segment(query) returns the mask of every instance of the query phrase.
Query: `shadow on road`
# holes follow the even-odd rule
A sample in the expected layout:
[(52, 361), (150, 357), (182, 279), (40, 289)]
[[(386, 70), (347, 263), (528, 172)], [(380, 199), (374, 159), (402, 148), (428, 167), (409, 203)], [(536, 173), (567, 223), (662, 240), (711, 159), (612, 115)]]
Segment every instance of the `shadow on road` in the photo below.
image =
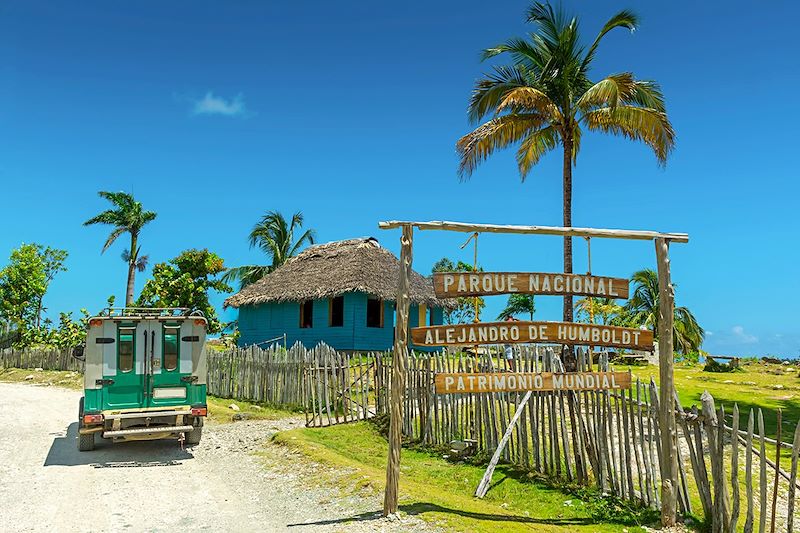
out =
[[(592, 519), (575, 517), (571, 518), (538, 518), (507, 514), (481, 513), (449, 508), (430, 503), (420, 502), (408, 505), (400, 505), (399, 510), (412, 516), (432, 512), (452, 514), (479, 520), (484, 520), (496, 522), (512, 522), (530, 524), (543, 524), (555, 526), (564, 526), (587, 525), (594, 523)], [(332, 525), (350, 522), (360, 522), (382, 519), (382, 512), (368, 512), (337, 519), (331, 519), (305, 523), (289, 524), (286, 527), (298, 527), (316, 525)]]
[(86, 465), (98, 468), (181, 466), (183, 460), (194, 458), (190, 450), (181, 450), (180, 446), (176, 440), (137, 441), (120, 443), (115, 444), (107, 440), (97, 437), (95, 450), (81, 453), (77, 448), (77, 433), (78, 425), (75, 421), (67, 427), (65, 434), (60, 433), (56, 434), (43, 466), (69, 466)]

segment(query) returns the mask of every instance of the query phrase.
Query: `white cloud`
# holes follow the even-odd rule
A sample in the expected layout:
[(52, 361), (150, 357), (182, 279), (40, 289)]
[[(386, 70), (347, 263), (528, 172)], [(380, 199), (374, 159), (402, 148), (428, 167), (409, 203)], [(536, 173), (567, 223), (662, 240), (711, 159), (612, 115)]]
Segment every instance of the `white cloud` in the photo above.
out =
[(754, 335), (746, 333), (743, 327), (739, 325), (732, 327), (732, 333), (735, 340), (741, 343), (748, 344), (753, 344), (758, 342), (758, 337)]
[(193, 115), (219, 115), (233, 117), (240, 116), (244, 116), (248, 114), (243, 98), (240, 93), (231, 99), (226, 99), (220, 96), (216, 96), (209, 90), (202, 99), (193, 101), (194, 105), (192, 111)]

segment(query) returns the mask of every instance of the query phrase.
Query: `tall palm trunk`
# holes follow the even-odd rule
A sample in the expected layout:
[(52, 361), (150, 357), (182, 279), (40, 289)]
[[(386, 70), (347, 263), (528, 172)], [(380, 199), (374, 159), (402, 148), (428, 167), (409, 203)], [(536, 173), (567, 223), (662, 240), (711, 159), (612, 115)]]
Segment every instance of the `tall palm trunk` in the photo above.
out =
[(134, 287), (135, 281), (136, 259), (136, 255), (138, 235), (134, 233), (131, 233), (131, 244), (128, 268), (128, 273), (126, 295), (126, 307), (132, 307), (134, 302)]
[[(573, 137), (571, 129), (567, 125), (563, 133), (563, 227), (572, 227), (572, 181)], [(573, 272), (572, 238), (568, 236), (564, 238), (563, 252), (564, 272), (569, 274)], [(563, 359), (566, 370), (575, 371), (577, 367), (577, 362), (574, 351), (571, 347), (564, 346)], [(565, 295), (563, 303), (563, 322), (573, 322), (573, 300), (571, 295)]]

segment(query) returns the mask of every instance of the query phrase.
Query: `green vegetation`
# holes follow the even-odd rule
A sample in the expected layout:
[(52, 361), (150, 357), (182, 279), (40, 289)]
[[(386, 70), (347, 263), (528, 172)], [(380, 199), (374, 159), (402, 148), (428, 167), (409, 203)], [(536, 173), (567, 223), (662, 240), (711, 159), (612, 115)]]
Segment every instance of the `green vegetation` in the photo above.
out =
[[(572, 227), (572, 170), (579, 152), (584, 130), (611, 134), (643, 142), (652, 149), (659, 163), (664, 164), (675, 143), (675, 135), (667, 116), (662, 92), (656, 82), (636, 80), (630, 72), (616, 73), (594, 83), (589, 75), (600, 43), (606, 34), (616, 28), (637, 29), (638, 17), (630, 11), (621, 11), (609, 19), (589, 47), (582, 42), (577, 18), (570, 18), (548, 4), (534, 3), (528, 10), (527, 20), (537, 28), (527, 39), (515, 38), (483, 51), (484, 60), (502, 55), (510, 58), (512, 64), (494, 67), (494, 72), (476, 81), (469, 107), (469, 118), (474, 124), (490, 116), (490, 119), (457, 141), (461, 178), (468, 178), (479, 164), (494, 152), (518, 144), (516, 156), (520, 175), (523, 180), (544, 155), (561, 145), (563, 153), (563, 226)], [(572, 239), (564, 237), (564, 272), (572, 272)], [(572, 297), (564, 297), (564, 321), (573, 321)]]
[[(472, 495), (484, 472), (484, 467), (462, 463), (451, 463), (430, 452), (416, 449), (404, 449), (401, 469), (400, 512), (418, 516), (428, 521), (458, 530), (495, 532), (530, 531), (540, 532), (561, 531), (643, 531), (636, 525), (656, 521), (657, 515), (614, 499), (604, 498), (589, 490), (572, 491), (569, 487), (552, 487), (527, 473), (501, 465), (496, 470), (492, 487), (484, 500), (476, 500)], [(366, 422), (322, 428), (305, 428), (279, 433), (274, 439), (276, 443), (288, 446), (317, 461), (343, 472), (335, 481), (339, 490), (349, 485), (353, 491), (382, 491), (385, 477), (387, 443), (377, 430)]]
[(136, 201), (132, 194), (121, 192), (115, 193), (101, 190), (98, 195), (111, 202), (115, 208), (107, 210), (84, 222), (84, 226), (99, 224), (110, 225), (114, 227), (105, 242), (101, 252), (105, 252), (116, 240), (120, 236), (127, 232), (130, 236), (130, 248), (125, 250), (122, 255), (122, 259), (128, 264), (128, 272), (126, 290), (126, 307), (132, 306), (134, 301), (134, 284), (136, 271), (143, 272), (147, 264), (148, 256), (140, 254), (141, 247), (138, 243), (139, 235), (144, 226), (156, 218), (157, 214), (151, 211), (145, 211), (140, 202)]
[[(456, 306), (449, 310), (445, 310), (444, 315), (444, 320), (445, 324), (457, 324), (470, 323), (474, 322), (475, 317), (476, 305), (479, 313), (485, 306), (485, 300), (481, 297), (458, 297), (456, 300)], [(462, 261), (458, 261), (455, 263), (450, 259), (443, 257), (434, 264), (432, 268), (432, 273), (441, 272), (466, 272), (481, 271), (482, 267), (470, 265)]]
[(212, 289), (219, 292), (229, 293), (233, 290), (228, 284), (215, 277), (225, 271), (223, 259), (206, 249), (202, 250), (191, 249), (183, 252), (175, 258), (163, 263), (156, 264), (153, 269), (153, 277), (147, 281), (137, 302), (138, 306), (171, 307), (182, 307), (203, 312), (209, 323), (208, 330), (211, 333), (219, 332), (222, 327), (214, 308), (209, 301), (208, 291)]
[[(762, 408), (767, 435), (775, 439), (776, 432), (776, 412), (779, 407), (783, 412), (783, 437), (786, 442), (790, 442), (796, 425), (800, 419), (800, 378), (797, 364), (791, 365), (773, 364), (750, 360), (742, 363), (739, 371), (727, 373), (706, 373), (700, 365), (679, 364), (675, 366), (675, 383), (682, 406), (686, 409), (693, 404), (699, 407), (701, 394), (707, 390), (714, 398), (717, 406), (723, 404), (728, 415), (732, 412), (734, 403), (738, 404), (740, 411), (740, 427), (746, 429), (748, 410)], [(658, 382), (658, 369), (656, 365), (640, 366), (615, 366), (616, 370), (630, 369), (634, 376), (648, 382), (652, 376)]]
[(58, 386), (71, 389), (83, 389), (83, 374), (78, 372), (64, 371), (37, 371), (33, 369), (0, 368), (0, 382), (21, 382), (39, 385)]
[(535, 309), (534, 295), (517, 293), (509, 295), (506, 307), (502, 310), (497, 318), (505, 320), (519, 314), (528, 314), (530, 319), (533, 320)]
[[(208, 416), (208, 420), (217, 423), (226, 423), (238, 420), (276, 420), (288, 417), (299, 416), (297, 412), (288, 410), (250, 402), (216, 397), (209, 395), (207, 396)], [(236, 410), (230, 408), (231, 405), (235, 405), (240, 409)]]
[(305, 231), (295, 239), (295, 233), (301, 230), (304, 222), (302, 212), (296, 212), (288, 223), (281, 213), (274, 211), (268, 211), (252, 229), (249, 236), (250, 248), (259, 248), (271, 261), (271, 265), (248, 265), (229, 269), (223, 277), (223, 281), (231, 283), (238, 281), (241, 288), (254, 283), (295, 255), (306, 244), (313, 244), (315, 240), (315, 232), (311, 229)]

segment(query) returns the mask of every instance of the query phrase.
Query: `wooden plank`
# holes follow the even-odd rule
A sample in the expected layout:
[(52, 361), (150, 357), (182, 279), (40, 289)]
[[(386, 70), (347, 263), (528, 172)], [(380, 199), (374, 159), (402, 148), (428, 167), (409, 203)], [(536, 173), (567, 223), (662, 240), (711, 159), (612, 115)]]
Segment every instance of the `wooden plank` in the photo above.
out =
[(766, 452), (764, 423), (762, 410), (758, 409), (758, 424), (760, 451), (760, 468), (759, 501), (760, 505), (759, 522), (759, 532), (762, 533), (766, 530), (767, 506), (767, 489)]
[(416, 222), (412, 221), (382, 221), (378, 223), (380, 229), (394, 229), (408, 226), (412, 226), (422, 230), (441, 230), (472, 233), (476, 232), (481, 233), (532, 234), (549, 235), (569, 237), (588, 237), (611, 238), (639, 240), (653, 240), (660, 237), (676, 242), (685, 243), (690, 239), (687, 233), (662, 233), (653, 231), (564, 227), (484, 224), (439, 221)]
[(771, 533), (775, 533), (776, 521), (776, 512), (779, 484), (780, 461), (781, 455), (782, 433), (782, 411), (779, 407), (777, 411), (777, 417), (776, 424), (777, 428), (776, 435), (776, 447), (775, 474), (773, 490), (771, 513)]
[(413, 343), (419, 346), (478, 345), (505, 343), (522, 343), (539, 342), (559, 344), (603, 346), (648, 350), (653, 350), (653, 332), (649, 330), (602, 325), (556, 322), (521, 321), (517, 322), (493, 322), (466, 324), (459, 324), (412, 328), (411, 333)]
[(743, 529), (744, 533), (752, 533), (753, 529), (754, 515), (754, 503), (753, 484), (752, 480), (753, 476), (752, 467), (753, 445), (754, 421), (754, 415), (752, 407), (749, 412), (745, 457), (745, 464), (746, 478), (745, 476), (747, 508), (745, 522)]
[(490, 372), (486, 373), (436, 373), (434, 380), (437, 394), (452, 394), (539, 391), (580, 390), (605, 390), (616, 389), (620, 390), (629, 388), (631, 383), (631, 375), (627, 372), (594, 372), (564, 373), (542, 372), (537, 373), (525, 372)]
[[(739, 479), (738, 444), (739, 413), (738, 404), (734, 404), (733, 417), (732, 419), (733, 429), (731, 441), (731, 478), (732, 500), (729, 531), (735, 532), (740, 510)], [(723, 435), (724, 433), (724, 423), (723, 425)], [(751, 473), (748, 470), (747, 475)]]
[(518, 406), (497, 448), (494, 453), (485, 473), (475, 492), (475, 496), (479, 498), (483, 498), (488, 490), (492, 475), (503, 451), (510, 438), (515, 426), (523, 412), (531, 396), (532, 392), (528, 391)]
[(627, 299), (629, 295), (629, 279), (577, 274), (522, 272), (438, 272), (433, 274), (434, 291), (438, 297), (447, 298), (520, 293), (542, 295), (577, 295), (619, 299)]

